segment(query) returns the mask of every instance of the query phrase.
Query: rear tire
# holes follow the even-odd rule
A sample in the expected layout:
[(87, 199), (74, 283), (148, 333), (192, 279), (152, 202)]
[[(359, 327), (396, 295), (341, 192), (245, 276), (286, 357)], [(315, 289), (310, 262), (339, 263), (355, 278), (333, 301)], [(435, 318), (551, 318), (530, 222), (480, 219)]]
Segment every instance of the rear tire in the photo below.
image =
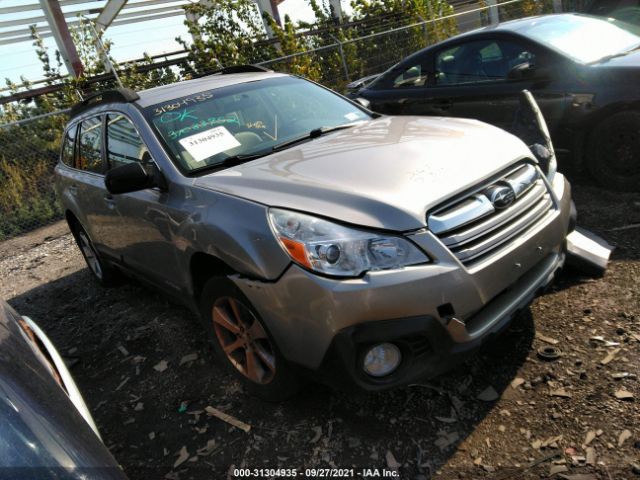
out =
[(602, 121), (592, 131), (587, 146), (587, 153), (586, 160), (589, 171), (595, 180), (601, 185), (606, 188), (624, 191), (640, 191), (640, 112), (634, 111), (628, 111), (615, 114)]
[(79, 249), (82, 254), (87, 266), (93, 277), (101, 286), (106, 287), (114, 286), (118, 284), (120, 279), (120, 274), (116, 269), (101, 259), (91, 240), (83, 227), (76, 223), (72, 231), (74, 238)]
[(284, 400), (294, 395), (299, 391), (301, 384), (298, 372), (282, 355), (255, 308), (246, 297), (232, 282), (225, 278), (215, 277), (207, 282), (203, 288), (200, 302), (201, 318), (218, 357), (225, 366), (243, 385), (248, 392), (265, 400), (275, 402)]

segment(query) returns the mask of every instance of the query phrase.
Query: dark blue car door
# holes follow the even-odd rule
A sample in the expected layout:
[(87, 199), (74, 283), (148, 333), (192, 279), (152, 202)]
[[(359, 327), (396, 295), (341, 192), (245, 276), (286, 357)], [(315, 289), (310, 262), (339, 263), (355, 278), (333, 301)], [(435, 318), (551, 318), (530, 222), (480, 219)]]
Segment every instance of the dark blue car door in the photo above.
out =
[(555, 130), (563, 117), (567, 102), (567, 84), (558, 71), (563, 61), (558, 56), (523, 39), (514, 39), (502, 36), (489, 37), (477, 37), (446, 45), (432, 51), (432, 74), (429, 82), (424, 89), (423, 109), (425, 114), (473, 118), (507, 129), (511, 127), (519, 102), (519, 93), (525, 89), (531, 91), (539, 105), (551, 130)]

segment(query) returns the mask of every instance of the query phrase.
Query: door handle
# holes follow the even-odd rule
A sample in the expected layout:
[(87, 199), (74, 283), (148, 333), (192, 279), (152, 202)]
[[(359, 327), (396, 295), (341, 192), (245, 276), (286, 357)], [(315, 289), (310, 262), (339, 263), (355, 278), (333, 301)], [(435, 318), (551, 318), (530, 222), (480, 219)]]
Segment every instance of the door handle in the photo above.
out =
[(116, 204), (114, 197), (110, 194), (105, 194), (104, 196), (104, 200), (108, 207), (112, 209), (113, 208), (115, 208), (115, 204)]

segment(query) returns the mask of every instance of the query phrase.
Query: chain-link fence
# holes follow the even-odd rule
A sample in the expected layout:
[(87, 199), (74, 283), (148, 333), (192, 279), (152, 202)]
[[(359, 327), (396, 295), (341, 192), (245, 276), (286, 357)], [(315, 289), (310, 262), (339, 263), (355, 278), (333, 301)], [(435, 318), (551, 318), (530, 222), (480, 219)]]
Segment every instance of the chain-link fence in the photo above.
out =
[[(431, 18), (409, 24), (401, 16), (387, 17), (361, 25), (341, 35), (341, 40), (331, 33), (323, 37), (321, 46), (315, 49), (265, 61), (260, 64), (274, 70), (297, 74), (314, 70), (320, 82), (342, 93), (347, 83), (371, 74), (381, 73), (411, 53), (456, 34), (507, 18), (516, 18), (537, 13), (547, 13), (557, 9), (559, 3), (548, 0), (506, 0), (499, 2), (494, 0), (470, 1), (451, 2), (456, 12), (431, 12)], [(53, 171), (60, 149), (61, 135), (67, 118), (66, 111), (59, 111), (0, 126), (0, 241), (44, 225), (62, 217), (62, 212), (53, 190)]]
[(0, 240), (34, 229), (61, 218), (62, 212), (56, 199), (53, 184), (53, 170), (59, 154), (61, 134), (67, 119), (66, 110), (0, 126)]

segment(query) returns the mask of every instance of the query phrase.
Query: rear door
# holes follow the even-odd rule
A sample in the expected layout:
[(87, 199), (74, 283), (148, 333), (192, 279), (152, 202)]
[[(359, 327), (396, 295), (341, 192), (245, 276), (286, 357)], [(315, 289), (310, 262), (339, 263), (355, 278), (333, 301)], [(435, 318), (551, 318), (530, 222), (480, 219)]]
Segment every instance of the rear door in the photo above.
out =
[(103, 253), (113, 256), (113, 247), (107, 234), (109, 226), (113, 221), (115, 215), (114, 206), (106, 190), (104, 183), (105, 166), (103, 150), (103, 140), (104, 128), (102, 115), (96, 115), (80, 122), (76, 148), (76, 153), (74, 165), (75, 170), (70, 179), (68, 188), (74, 192), (83, 226), (89, 235), (95, 247)]

